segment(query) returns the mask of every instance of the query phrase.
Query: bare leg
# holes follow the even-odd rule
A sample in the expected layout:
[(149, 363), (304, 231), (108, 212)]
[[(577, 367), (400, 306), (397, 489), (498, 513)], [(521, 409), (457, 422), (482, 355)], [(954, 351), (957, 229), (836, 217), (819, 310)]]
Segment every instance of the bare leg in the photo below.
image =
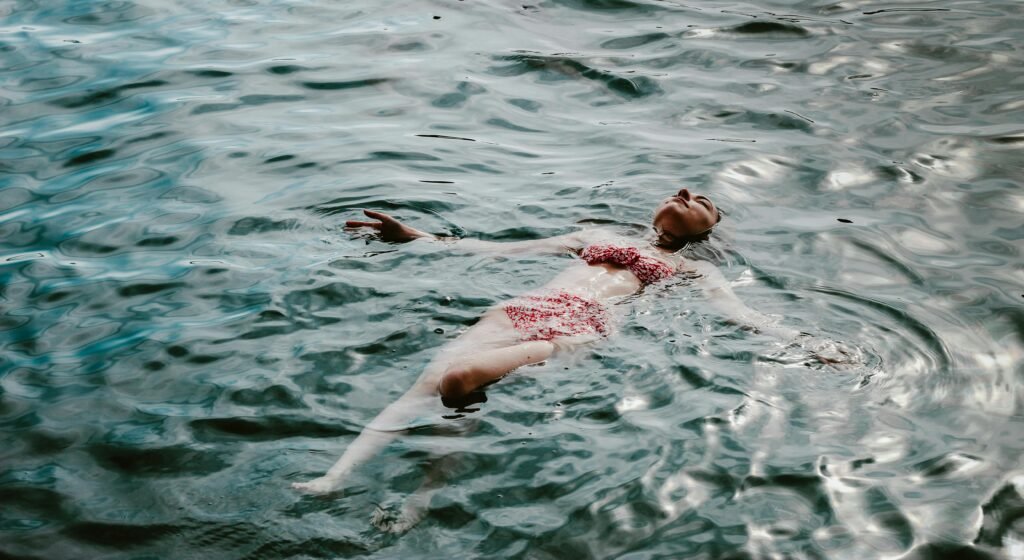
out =
[(555, 347), (550, 341), (532, 341), (512, 346), (486, 351), (456, 362), (448, 367), (438, 386), (439, 393), (446, 399), (457, 399), (480, 387), (496, 381), (518, 367), (543, 361), (551, 355)]
[(415, 385), (404, 395), (381, 412), (346, 449), (342, 455), (324, 476), (304, 483), (293, 483), (293, 488), (310, 493), (323, 494), (338, 490), (352, 471), (361, 464), (372, 458), (403, 432), (395, 427), (406, 425), (432, 399), (436, 399), (446, 379), (455, 398), (498, 379), (517, 367), (545, 360), (554, 351), (554, 345), (545, 341), (530, 342), (494, 349), (495, 344), (514, 342), (516, 335), (504, 312), (487, 314), (479, 323), (458, 339), (440, 350), (436, 358), (428, 365)]
[(315, 494), (325, 494), (340, 489), (341, 484), (356, 467), (370, 459), (403, 432), (399, 430), (384, 430), (376, 429), (372, 426), (393, 426), (405, 424), (418, 410), (417, 401), (422, 405), (425, 399), (436, 398), (436, 394), (432, 395), (422, 390), (421, 386), (417, 385), (404, 395), (386, 408), (361, 432), (324, 476), (304, 483), (293, 483), (292, 487), (298, 490)]
[(395, 533), (404, 533), (421, 521), (426, 514), (431, 498), (443, 485), (448, 472), (452, 470), (457, 460), (455, 454), (440, 459), (431, 465), (423, 482), (417, 490), (407, 498), (397, 511), (392, 511), (379, 507), (374, 512), (371, 518), (372, 523), (380, 530)]

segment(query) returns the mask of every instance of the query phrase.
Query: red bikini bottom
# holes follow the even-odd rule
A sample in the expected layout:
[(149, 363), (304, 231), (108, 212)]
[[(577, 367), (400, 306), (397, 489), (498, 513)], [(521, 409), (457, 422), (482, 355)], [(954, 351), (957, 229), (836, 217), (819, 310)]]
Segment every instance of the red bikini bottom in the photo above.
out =
[(516, 329), (525, 341), (550, 340), (561, 337), (584, 335), (606, 335), (608, 331), (608, 311), (600, 302), (582, 297), (563, 291), (558, 291), (543, 295), (529, 295), (516, 298), (504, 306), (504, 310)]

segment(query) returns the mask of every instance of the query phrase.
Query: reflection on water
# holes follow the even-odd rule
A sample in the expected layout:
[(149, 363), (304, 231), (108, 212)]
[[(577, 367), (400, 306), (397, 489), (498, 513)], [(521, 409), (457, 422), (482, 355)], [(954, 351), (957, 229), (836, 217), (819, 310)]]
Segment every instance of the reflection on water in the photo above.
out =
[[(1021, 6), (1015, 2), (883, 4), (863, 1), (739, 4), (612, 0), (551, 0), (527, 6), (472, 2), (425, 4), (143, 2), (21, 2), (0, 6), (0, 321), (1, 553), (14, 557), (414, 557), (426, 550), (473, 557), (1024, 557), (1020, 373), (1024, 346), (1021, 157)], [(496, 258), (451, 253), (437, 244), (393, 246), (345, 235), (340, 224), (365, 206), (395, 213), (423, 230), (504, 240), (564, 233), (583, 220), (626, 229), (646, 222), (651, 203), (682, 184), (706, 190), (728, 214), (712, 242), (689, 256), (713, 259), (747, 304), (810, 336), (792, 344), (736, 328), (685, 281), (629, 299), (618, 335), (512, 376), (488, 390), (488, 400), (458, 414), (439, 409), (357, 474), (344, 495), (322, 500), (297, 496), (288, 485), (322, 473), (376, 412), (406, 390), (436, 348), (467, 327), (490, 305), (544, 283), (565, 261), (558, 257)], [(446, 480), (430, 498), (426, 517), (401, 537), (379, 531), (424, 480)], [(851, 356), (853, 364), (822, 365), (819, 355)]]

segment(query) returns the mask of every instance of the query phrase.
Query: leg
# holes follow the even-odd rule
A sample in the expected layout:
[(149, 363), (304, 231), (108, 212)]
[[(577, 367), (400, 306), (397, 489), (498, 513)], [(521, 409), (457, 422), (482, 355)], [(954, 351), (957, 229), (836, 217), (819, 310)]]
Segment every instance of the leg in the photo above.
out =
[[(517, 335), (503, 312), (485, 314), (482, 320), (463, 335), (439, 351), (437, 356), (425, 369), (420, 378), (409, 391), (382, 411), (345, 450), (343, 454), (324, 476), (304, 483), (293, 483), (293, 488), (309, 493), (322, 494), (338, 490), (351, 472), (361, 464), (372, 458), (403, 432), (393, 428), (405, 424), (434, 399), (438, 397), (439, 381), (456, 365), (477, 362), (471, 356), (484, 357), (496, 350), (482, 350), (514, 341)], [(524, 361), (522, 358), (509, 360), (515, 353), (501, 352), (507, 348), (498, 348), (505, 370), (465, 391), (499, 378), (510, 370), (525, 364), (543, 360), (550, 352), (543, 357)]]
[(356, 438), (346, 449), (340, 458), (322, 477), (303, 483), (293, 483), (291, 487), (306, 492), (316, 494), (326, 494), (339, 489), (344, 480), (356, 467), (372, 458), (382, 449), (399, 436), (402, 432), (398, 430), (386, 430), (376, 429), (372, 426), (391, 426), (400, 425), (416, 414), (417, 410), (426, 398), (436, 398), (436, 396), (424, 395), (415, 387), (384, 409)]
[(521, 366), (540, 362), (548, 358), (554, 350), (554, 345), (548, 341), (529, 341), (517, 345), (482, 352), (454, 362), (446, 370), (438, 385), (438, 391), (444, 399), (457, 399), (480, 387), (496, 381), (511, 371)]
[(378, 507), (372, 515), (371, 522), (380, 530), (393, 533), (404, 533), (413, 527), (426, 515), (432, 496), (442, 487), (449, 472), (454, 470), (458, 458), (455, 454), (436, 460), (429, 468), (425, 479), (418, 489), (406, 499), (397, 511)]

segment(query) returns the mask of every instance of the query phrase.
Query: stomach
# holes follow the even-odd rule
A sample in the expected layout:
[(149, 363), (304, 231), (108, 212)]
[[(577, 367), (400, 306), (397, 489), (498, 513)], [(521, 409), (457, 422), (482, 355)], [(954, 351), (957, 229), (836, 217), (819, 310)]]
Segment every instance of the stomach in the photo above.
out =
[(624, 268), (609, 264), (598, 264), (590, 265), (580, 262), (569, 266), (542, 287), (532, 293), (538, 293), (561, 290), (578, 296), (601, 301), (612, 298), (630, 295), (636, 292), (642, 285), (633, 273)]

